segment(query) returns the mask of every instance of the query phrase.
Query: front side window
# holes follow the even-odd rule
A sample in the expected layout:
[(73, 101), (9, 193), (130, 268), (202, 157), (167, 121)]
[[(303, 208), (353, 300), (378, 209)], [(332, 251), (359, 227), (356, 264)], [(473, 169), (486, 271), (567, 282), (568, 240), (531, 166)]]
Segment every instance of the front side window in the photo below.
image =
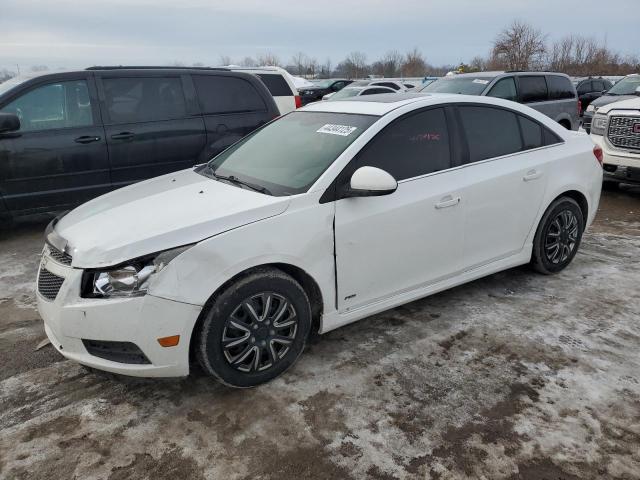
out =
[(519, 77), (519, 86), (521, 101), (524, 103), (539, 102), (548, 100), (548, 95), (546, 82), (544, 76), (540, 75), (538, 76), (523, 76)]
[(370, 166), (380, 168), (388, 172), (398, 181), (431, 173), (450, 168), (451, 164), (450, 155), (449, 138), (445, 113), (441, 107), (407, 115), (392, 123), (374, 137), (367, 145), (359, 155), (355, 163), (355, 167)]
[(181, 79), (177, 77), (132, 77), (130, 78), (104, 78), (103, 82), (105, 94), (107, 112), (112, 124), (116, 124), (166, 120), (184, 118), (186, 114), (186, 106)]
[(249, 135), (213, 159), (201, 173), (205, 175), (212, 170), (218, 175), (231, 176), (258, 186), (265, 187), (274, 195), (280, 196), (296, 194), (306, 191), (335, 160), (351, 144), (380, 117), (369, 115), (343, 114), (324, 112), (311, 112), (297, 111), (284, 116)]
[(193, 78), (200, 102), (203, 114), (234, 113), (262, 111), (266, 111), (266, 106), (262, 98), (251, 83), (244, 79), (230, 76), (202, 75), (193, 75)]
[(37, 87), (29, 91), (2, 108), (2, 113), (11, 113), (18, 116), (21, 124), (20, 131), (24, 132), (88, 126), (94, 125), (91, 103), (86, 80), (77, 81), (57, 82)]
[(517, 101), (517, 92), (515, 82), (513, 77), (508, 77), (500, 80), (492, 87), (487, 96), (493, 97), (500, 98), (513, 101)]
[(469, 162), (471, 163), (495, 157), (511, 154), (522, 150), (522, 145), (518, 121), (516, 114), (507, 110), (481, 106), (460, 106), (459, 110), (463, 128), (467, 138), (469, 153)]

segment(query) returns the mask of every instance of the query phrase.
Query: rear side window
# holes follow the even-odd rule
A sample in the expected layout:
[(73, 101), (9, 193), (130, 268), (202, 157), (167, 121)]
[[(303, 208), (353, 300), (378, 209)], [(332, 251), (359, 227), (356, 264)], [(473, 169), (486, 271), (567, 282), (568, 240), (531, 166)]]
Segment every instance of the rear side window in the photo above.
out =
[(257, 75), (262, 81), (270, 92), (272, 96), (293, 96), (294, 94), (286, 81), (281, 74), (258, 74)]
[(522, 145), (517, 115), (509, 111), (490, 107), (460, 106), (459, 110), (462, 126), (466, 135), (469, 151), (469, 163), (518, 152), (522, 149)]
[(108, 115), (112, 123), (128, 123), (164, 120), (182, 118), (186, 117), (186, 106), (181, 79), (177, 77), (135, 77), (131, 78), (104, 78), (103, 82)]
[(213, 75), (192, 75), (200, 102), (201, 108), (203, 114), (241, 113), (245, 112), (266, 111), (266, 106), (262, 98), (252, 84), (246, 80), (238, 77)]
[(519, 77), (519, 86), (521, 101), (524, 103), (546, 101), (548, 98), (547, 86), (544, 76), (540, 75), (541, 76), (523, 76)]
[(390, 82), (375, 82), (377, 83), (373, 83), (370, 85), (382, 86), (386, 87), (391, 88), (394, 90), (399, 90), (400, 88), (399, 86), (394, 83)]
[[(569, 99), (575, 98), (574, 88), (569, 78), (557, 75), (549, 75), (547, 78), (548, 91), (550, 100)], [(589, 81), (584, 83), (589, 87)]]
[(523, 149), (525, 150), (537, 148), (543, 146), (543, 129), (539, 124), (523, 116), (518, 115), (519, 120), (522, 133), (522, 138), (524, 145)]
[(508, 77), (500, 80), (492, 87), (487, 96), (493, 97), (500, 98), (513, 101), (517, 101), (517, 94), (515, 82), (513, 77)]
[(437, 108), (408, 115), (392, 123), (375, 136), (358, 158), (355, 166), (372, 166), (380, 168), (390, 173), (398, 181), (450, 168), (450, 158), (449, 139), (445, 114), (443, 108)]
[(577, 92), (579, 95), (583, 95), (588, 93), (592, 91), (592, 86), (590, 81), (584, 81), (578, 85)]
[(594, 82), (593, 80), (593, 91), (598, 92), (602, 92), (604, 89), (605, 91), (605, 85), (603, 81), (599, 80), (595, 80)]
[(384, 88), (369, 88), (364, 90), (361, 94), (362, 95), (368, 95), (386, 93), (391, 93), (390, 91)]

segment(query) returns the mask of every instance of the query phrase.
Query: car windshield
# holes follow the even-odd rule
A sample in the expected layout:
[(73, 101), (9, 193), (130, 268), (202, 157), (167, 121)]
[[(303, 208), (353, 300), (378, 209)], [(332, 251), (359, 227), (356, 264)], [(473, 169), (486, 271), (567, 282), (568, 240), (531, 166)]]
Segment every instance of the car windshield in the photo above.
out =
[(334, 82), (333, 80), (323, 80), (319, 81), (314, 81), (314, 86), (321, 88), (327, 88), (331, 86)]
[(640, 87), (640, 75), (627, 77), (621, 80), (608, 90), (607, 94), (618, 95), (634, 95), (638, 87)]
[(25, 76), (17, 76), (0, 83), (0, 95), (1, 95), (13, 88), (23, 83), (33, 77)]
[(472, 95), (479, 95), (484, 91), (487, 86), (493, 79), (493, 77), (479, 76), (470, 76), (458, 77), (453, 76), (442, 78), (428, 85), (420, 91), (434, 93), (452, 93)]
[(244, 138), (211, 160), (206, 167), (197, 171), (203, 175), (213, 177), (213, 172), (220, 176), (230, 177), (257, 187), (265, 188), (274, 196), (285, 196), (305, 192), (336, 159), (340, 154), (377, 120), (378, 116), (321, 112), (309, 112), (297, 111), (280, 118)]
[(332, 101), (336, 100), (340, 100), (348, 98), (357, 96), (362, 90), (362, 88), (356, 88), (346, 87), (332, 95), (332, 96), (327, 99)]

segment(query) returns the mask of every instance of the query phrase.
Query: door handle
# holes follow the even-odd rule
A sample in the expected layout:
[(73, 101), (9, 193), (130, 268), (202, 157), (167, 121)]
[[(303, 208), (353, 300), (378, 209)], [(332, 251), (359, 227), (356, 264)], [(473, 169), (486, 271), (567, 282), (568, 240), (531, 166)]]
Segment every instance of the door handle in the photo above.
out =
[(121, 133), (111, 135), (111, 139), (114, 140), (129, 140), (131, 139), (136, 135), (132, 132), (119, 132)]
[(81, 136), (74, 139), (75, 142), (78, 143), (82, 144), (86, 144), (99, 141), (101, 140), (101, 137), (97, 136)]
[(436, 210), (437, 209), (441, 209), (458, 205), (460, 203), (461, 199), (460, 197), (454, 197), (450, 195), (448, 195), (444, 197), (435, 205)]
[(537, 170), (531, 170), (527, 172), (523, 178), (523, 181), (527, 182), (530, 181), (538, 179), (542, 176), (542, 172), (541, 172)]

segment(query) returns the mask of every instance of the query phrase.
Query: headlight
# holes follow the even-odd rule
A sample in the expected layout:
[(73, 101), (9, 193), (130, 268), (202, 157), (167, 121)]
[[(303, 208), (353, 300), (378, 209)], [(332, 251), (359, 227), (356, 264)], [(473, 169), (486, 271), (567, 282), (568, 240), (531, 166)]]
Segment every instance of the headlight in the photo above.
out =
[(124, 297), (140, 296), (146, 294), (151, 278), (163, 269), (176, 257), (194, 245), (189, 245), (146, 256), (115, 268), (95, 271), (84, 271), (82, 296), (95, 298)]
[(586, 108), (586, 112), (593, 113), (595, 112), (596, 108), (591, 104)]
[(598, 135), (603, 136), (605, 132), (607, 123), (607, 115), (596, 114), (592, 120), (591, 129), (591, 133)]

